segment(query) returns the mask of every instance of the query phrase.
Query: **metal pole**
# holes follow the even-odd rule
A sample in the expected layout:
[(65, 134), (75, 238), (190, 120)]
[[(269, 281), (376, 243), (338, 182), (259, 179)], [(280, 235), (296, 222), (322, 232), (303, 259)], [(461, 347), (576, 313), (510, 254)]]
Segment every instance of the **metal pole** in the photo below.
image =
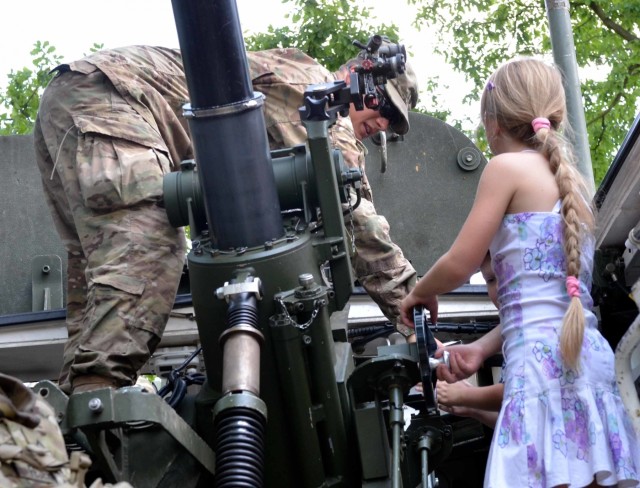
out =
[(392, 385), (389, 390), (389, 403), (390, 410), (389, 415), (390, 423), (392, 427), (392, 470), (391, 474), (392, 484), (392, 488), (402, 488), (401, 469), (401, 453), (402, 447), (401, 442), (404, 423), (403, 410), (403, 393), (401, 388), (397, 385)]
[(575, 49), (569, 12), (569, 0), (545, 0), (549, 24), (552, 49), (555, 62), (563, 72), (569, 122), (573, 130), (573, 141), (576, 151), (578, 168), (586, 180), (591, 195), (595, 194), (595, 186), (587, 131), (575, 53)]

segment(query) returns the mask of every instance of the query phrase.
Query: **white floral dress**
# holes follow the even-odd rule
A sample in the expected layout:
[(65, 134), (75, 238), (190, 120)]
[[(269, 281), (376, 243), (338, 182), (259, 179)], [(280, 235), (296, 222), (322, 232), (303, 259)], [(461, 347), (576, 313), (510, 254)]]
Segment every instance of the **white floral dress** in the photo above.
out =
[(490, 247), (493, 266), (499, 285), (498, 293), (505, 362), (505, 393), (488, 460), (484, 486), (497, 488), (516, 487), (551, 487), (564, 484), (579, 488), (588, 485), (595, 478), (602, 485), (634, 486), (638, 485), (640, 466), (640, 446), (617, 389), (614, 373), (614, 355), (610, 346), (597, 329), (597, 318), (591, 313), (592, 301), (590, 294), (593, 247), (591, 242), (586, 245), (583, 254), (581, 280), (581, 297), (585, 309), (586, 325), (579, 372), (566, 368), (560, 360), (559, 337), (563, 317), (569, 302), (565, 284), (566, 274), (558, 203), (552, 212), (523, 213), (506, 215)]

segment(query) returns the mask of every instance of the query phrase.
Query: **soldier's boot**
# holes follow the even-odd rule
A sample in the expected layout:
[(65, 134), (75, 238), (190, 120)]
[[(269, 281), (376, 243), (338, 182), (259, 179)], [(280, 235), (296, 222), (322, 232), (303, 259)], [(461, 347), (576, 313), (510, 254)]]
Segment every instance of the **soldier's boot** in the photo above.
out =
[(72, 393), (81, 393), (106, 388), (110, 388), (117, 389), (119, 386), (113, 379), (97, 375), (85, 375), (81, 376), (78, 376), (73, 379), (72, 389)]

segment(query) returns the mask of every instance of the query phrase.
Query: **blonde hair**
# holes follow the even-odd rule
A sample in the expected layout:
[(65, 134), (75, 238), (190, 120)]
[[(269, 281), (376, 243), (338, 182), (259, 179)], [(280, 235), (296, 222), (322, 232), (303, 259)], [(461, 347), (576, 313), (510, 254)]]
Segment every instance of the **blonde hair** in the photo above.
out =
[[(500, 128), (508, 133), (510, 137), (523, 143), (545, 156), (555, 177), (562, 204), (561, 213), (563, 220), (563, 244), (566, 266), (567, 277), (579, 278), (581, 267), (581, 250), (586, 231), (592, 231), (594, 223), (593, 213), (588, 203), (589, 196), (586, 184), (576, 167), (572, 147), (559, 131), (565, 124), (566, 105), (561, 72), (554, 66), (533, 58), (521, 58), (509, 62), (502, 66), (490, 77), (481, 99), (482, 120), (494, 119)], [(585, 318), (582, 303), (579, 297), (570, 297), (570, 303), (564, 317), (560, 340), (560, 352), (565, 363), (572, 368), (578, 368), (584, 333)], [(532, 121), (540, 117), (549, 119), (550, 128), (543, 127), (534, 132)]]

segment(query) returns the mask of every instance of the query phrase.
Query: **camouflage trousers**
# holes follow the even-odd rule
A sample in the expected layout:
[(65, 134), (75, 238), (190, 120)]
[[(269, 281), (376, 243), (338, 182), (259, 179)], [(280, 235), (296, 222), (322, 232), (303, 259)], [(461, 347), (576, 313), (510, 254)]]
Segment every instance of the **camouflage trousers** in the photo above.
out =
[(162, 178), (171, 168), (171, 162), (157, 130), (131, 108), (102, 73), (96, 70), (90, 73), (63, 72), (55, 77), (44, 92), (34, 132), (36, 156), (45, 194), (55, 225), (68, 253), (67, 314), (68, 341), (65, 346), (63, 368), (60, 375), (60, 385), (66, 392), (78, 377), (99, 376), (117, 386), (133, 385), (140, 369), (158, 345), (174, 301), (185, 258), (185, 243), (182, 229), (172, 229), (162, 205)]
[[(354, 209), (352, 213), (345, 216), (345, 222), (348, 239), (355, 240), (355, 251), (351, 257), (353, 270), (360, 283), (384, 314), (396, 327), (399, 332), (406, 336), (413, 334), (415, 330), (404, 325), (401, 320), (399, 309), (400, 303), (410, 292), (416, 283), (417, 273), (411, 264), (404, 256), (401, 248), (390, 239), (390, 227), (385, 217), (378, 215), (371, 200), (363, 197), (358, 207)], [(351, 189), (351, 202), (355, 204), (356, 194)]]

